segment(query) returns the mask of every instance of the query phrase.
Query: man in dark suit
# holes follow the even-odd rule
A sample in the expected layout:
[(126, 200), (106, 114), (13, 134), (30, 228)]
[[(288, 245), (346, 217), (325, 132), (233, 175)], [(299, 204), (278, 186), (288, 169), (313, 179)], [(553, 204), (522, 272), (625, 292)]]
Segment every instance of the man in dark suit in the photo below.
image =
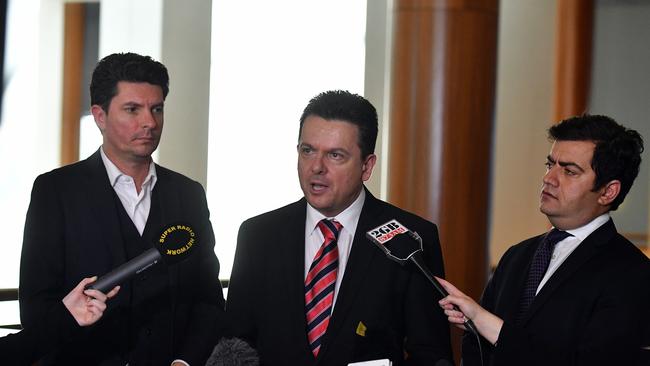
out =
[[(567, 119), (549, 129), (549, 136), (553, 144), (547, 159), (540, 200), (540, 209), (555, 228), (548, 233), (528, 239), (510, 248), (502, 257), (484, 292), (480, 306), (446, 281), (442, 282), (451, 295), (440, 302), (452, 323), (461, 325), (465, 317), (472, 319), (482, 336), (483, 357), (488, 365), (632, 365), (642, 352), (642, 333), (650, 320), (650, 261), (630, 242), (617, 232), (609, 212), (617, 209), (629, 191), (638, 173), (643, 143), (641, 136), (634, 130), (627, 129), (606, 116), (586, 115)], [(463, 343), (463, 365), (480, 365), (476, 339), (467, 333)], [(452, 304), (458, 305), (460, 312), (451, 308)]]
[(402, 267), (391, 261), (365, 237), (366, 232), (394, 219), (423, 237), (425, 260), (431, 271), (439, 276), (443, 274), (443, 264), (436, 225), (375, 198), (362, 184), (370, 178), (376, 159), (374, 150), (377, 133), (377, 116), (374, 107), (362, 97), (345, 91), (328, 91), (313, 98), (301, 116), (298, 149), (298, 175), (304, 198), (292, 204), (247, 220), (241, 225), (227, 303), (227, 313), (234, 336), (243, 337), (255, 347), (264, 365), (346, 365), (351, 362), (390, 358), (395, 365), (435, 365), (439, 360), (451, 360), (449, 332), (443, 313), (433, 308), (437, 299), (425, 277), (409, 266)]
[(109, 306), (103, 320), (43, 359), (43, 364), (123, 365), (203, 365), (215, 341), (224, 302), (218, 277), (219, 265), (213, 250), (214, 240), (204, 191), (200, 184), (152, 162), (151, 155), (158, 145), (163, 126), (163, 109), (168, 90), (168, 74), (164, 65), (146, 56), (127, 53), (109, 55), (100, 61), (93, 73), (90, 89), (93, 117), (103, 136), (102, 148), (86, 160), (54, 170), (35, 179), (26, 221), (21, 261), (20, 290), (21, 320), (29, 328), (82, 278), (94, 274), (103, 274), (150, 248), (163, 227), (180, 222), (189, 225), (198, 236), (198, 243), (185, 261), (173, 266), (154, 266), (132, 280), (122, 284), (124, 288)]

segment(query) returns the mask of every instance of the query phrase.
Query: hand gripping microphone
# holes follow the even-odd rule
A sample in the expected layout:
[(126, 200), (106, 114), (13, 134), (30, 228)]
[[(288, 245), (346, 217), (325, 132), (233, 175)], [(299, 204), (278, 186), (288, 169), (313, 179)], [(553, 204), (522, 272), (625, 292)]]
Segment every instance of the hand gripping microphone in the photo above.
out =
[(168, 265), (177, 263), (187, 258), (191, 252), (193, 247), (198, 244), (198, 236), (190, 225), (182, 223), (178, 223), (166, 226), (161, 231), (159, 237), (155, 241), (153, 247), (134, 258), (121, 265), (110, 272), (102, 276), (96, 281), (87, 286), (86, 289), (95, 289), (100, 291), (106, 293), (119, 284), (144, 271), (162, 260)]
[[(380, 248), (388, 258), (398, 263), (403, 266), (409, 261), (415, 264), (419, 270), (429, 281), (440, 294), (443, 298), (449, 295), (443, 287), (435, 278), (425, 264), (422, 256), (423, 248), (422, 238), (415, 232), (411, 231), (396, 220), (392, 219), (386, 223), (371, 230), (366, 233), (366, 237)], [(464, 326), (474, 334), (478, 335), (475, 325), (470, 319), (466, 319)], [(461, 311), (455, 306), (455, 310)]]

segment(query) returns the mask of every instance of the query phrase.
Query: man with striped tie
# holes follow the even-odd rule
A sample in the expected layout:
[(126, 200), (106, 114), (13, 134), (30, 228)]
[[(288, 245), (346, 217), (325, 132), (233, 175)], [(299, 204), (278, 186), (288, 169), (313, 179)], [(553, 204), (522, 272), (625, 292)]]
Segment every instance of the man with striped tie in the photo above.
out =
[(246, 339), (259, 353), (262, 364), (278, 366), (313, 365), (344, 366), (352, 362), (389, 358), (395, 365), (433, 365), (442, 360), (451, 360), (449, 330), (443, 313), (435, 308), (438, 298), (423, 275), (410, 266), (402, 267), (391, 261), (365, 237), (366, 232), (393, 219), (422, 236), (426, 264), (435, 275), (443, 276), (443, 265), (436, 225), (375, 198), (362, 184), (369, 179), (376, 161), (374, 150), (378, 128), (375, 108), (364, 97), (344, 91), (328, 91), (320, 94), (311, 100), (301, 116), (298, 146), (298, 175), (304, 199), (248, 220), (241, 225), (227, 303), (227, 313), (234, 335)]

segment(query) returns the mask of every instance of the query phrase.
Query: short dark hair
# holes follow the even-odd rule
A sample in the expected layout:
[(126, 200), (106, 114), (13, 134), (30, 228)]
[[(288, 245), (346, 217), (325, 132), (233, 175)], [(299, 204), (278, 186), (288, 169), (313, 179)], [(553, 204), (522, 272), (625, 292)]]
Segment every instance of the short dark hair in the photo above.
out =
[(301, 136), (302, 128), (307, 117), (312, 116), (317, 116), (329, 121), (334, 120), (338, 120), (348, 122), (358, 127), (358, 144), (364, 159), (369, 155), (374, 153), (378, 131), (378, 119), (376, 110), (372, 104), (362, 96), (341, 90), (334, 90), (321, 93), (312, 98), (304, 110), (300, 119), (299, 137)]
[(98, 62), (93, 72), (90, 87), (91, 105), (100, 105), (104, 111), (108, 112), (111, 100), (117, 93), (117, 85), (119, 81), (134, 82), (144, 82), (162, 87), (163, 97), (165, 99), (169, 91), (169, 76), (166, 67), (161, 63), (152, 59), (151, 57), (132, 53), (115, 53), (105, 57)]
[(621, 184), (620, 192), (610, 206), (610, 210), (616, 210), (623, 201), (638, 174), (641, 161), (641, 154), (644, 149), (642, 136), (636, 131), (625, 127), (619, 124), (612, 118), (601, 115), (584, 115), (567, 118), (548, 130), (549, 139), (555, 141), (593, 141), (595, 145), (591, 166), (596, 175), (593, 190), (598, 190), (613, 180), (619, 180)]

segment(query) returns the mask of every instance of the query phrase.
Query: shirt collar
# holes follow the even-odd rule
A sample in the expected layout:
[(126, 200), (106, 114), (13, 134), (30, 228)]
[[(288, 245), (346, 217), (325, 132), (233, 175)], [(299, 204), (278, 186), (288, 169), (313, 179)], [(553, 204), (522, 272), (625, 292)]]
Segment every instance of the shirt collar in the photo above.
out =
[(565, 231), (577, 238), (582, 242), (597, 229), (608, 221), (610, 220), (610, 214), (607, 212), (597, 217), (590, 222), (583, 226), (575, 229), (567, 230)]
[[(106, 170), (111, 187), (115, 187), (118, 181), (121, 176), (128, 176), (120, 170), (107, 156), (103, 150), (103, 147), (100, 147), (100, 154)], [(157, 180), (157, 176), (155, 167), (155, 163), (151, 161), (149, 166), (149, 170), (146, 178), (143, 183), (143, 187), (149, 187), (150, 191), (154, 187)]]
[(311, 228), (312, 232), (316, 229), (318, 222), (325, 218), (330, 219), (334, 219), (343, 225), (343, 228), (349, 228), (355, 227), (362, 210), (366, 195), (365, 193), (365, 189), (362, 188), (360, 193), (354, 202), (343, 211), (334, 217), (326, 217), (307, 202), (306, 228)]

